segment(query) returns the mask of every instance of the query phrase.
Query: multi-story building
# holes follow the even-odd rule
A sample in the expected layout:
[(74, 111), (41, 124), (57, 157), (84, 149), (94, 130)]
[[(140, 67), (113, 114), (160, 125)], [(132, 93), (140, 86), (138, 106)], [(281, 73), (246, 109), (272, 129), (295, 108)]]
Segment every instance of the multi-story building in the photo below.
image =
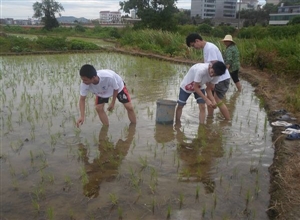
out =
[(286, 25), (293, 17), (300, 16), (300, 5), (286, 6), (283, 5), (283, 2), (278, 8), (278, 13), (274, 14), (269, 14), (270, 18), (269, 23), (269, 25)]
[(266, 0), (266, 3), (271, 4), (278, 5), (281, 0)]
[(202, 19), (213, 18), (232, 18), (232, 19), (236, 18), (236, 12), (237, 0), (192, 0), (191, 3), (191, 17), (198, 17)]
[(243, 10), (257, 10), (260, 4), (259, 4), (258, 0), (242, 0), (238, 2), (237, 1), (237, 5), (236, 12)]
[(117, 11), (112, 12), (110, 11), (100, 11), (100, 18), (99, 23), (121, 23), (121, 12)]

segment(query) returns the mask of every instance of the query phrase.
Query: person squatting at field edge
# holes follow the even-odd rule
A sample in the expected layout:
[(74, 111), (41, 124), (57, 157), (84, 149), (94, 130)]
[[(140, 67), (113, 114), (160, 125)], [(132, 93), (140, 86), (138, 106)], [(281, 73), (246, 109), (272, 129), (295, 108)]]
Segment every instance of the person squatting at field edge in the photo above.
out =
[(127, 111), (129, 119), (131, 123), (136, 123), (136, 117), (131, 101), (130, 96), (128, 92), (125, 84), (122, 79), (118, 74), (113, 71), (108, 69), (96, 70), (92, 65), (86, 64), (81, 67), (81, 68), (79, 73), (82, 81), (80, 85), (80, 97), (79, 102), (80, 116), (76, 124), (77, 126), (82, 125), (85, 119), (85, 99), (89, 92), (95, 93), (96, 97), (95, 103), (96, 107), (95, 107), (98, 114), (99, 118), (103, 125), (109, 125), (108, 117), (104, 109), (105, 103), (108, 103), (110, 97), (112, 97), (112, 100), (107, 109), (109, 111), (113, 111), (115, 105), (116, 97), (122, 103)]
[(225, 64), (227, 68), (228, 69), (232, 79), (234, 82), (239, 92), (242, 90), (242, 86), (239, 79), (238, 75), (240, 67), (239, 51), (231, 35), (226, 35), (221, 41), (225, 44), (226, 48), (224, 55)]
[[(180, 86), (180, 91), (176, 109), (175, 113), (176, 117), (176, 123), (180, 122), (180, 119), (182, 114), (182, 110), (189, 96), (193, 93), (199, 107), (199, 121), (202, 125), (204, 123), (206, 114), (206, 110), (205, 103), (209, 107), (216, 108), (217, 104), (212, 92), (214, 86), (218, 81), (220, 76), (224, 74), (226, 70), (226, 67), (224, 63), (220, 61), (216, 61), (211, 63), (199, 63), (192, 66), (187, 73), (183, 79)], [(207, 97), (205, 94), (205, 84), (207, 87)]]
[[(186, 44), (188, 47), (192, 47), (196, 49), (203, 49), (203, 54), (204, 62), (207, 63), (215, 61), (219, 61), (224, 62), (222, 55), (218, 47), (214, 44), (213, 43), (204, 41), (200, 35), (196, 33), (191, 33), (193, 34), (189, 34), (186, 38)], [(221, 75), (217, 83), (214, 87), (210, 87), (207, 89), (212, 89), (214, 97), (217, 103), (217, 105), (220, 111), (226, 120), (230, 120), (230, 115), (226, 105), (222, 100), (228, 90), (230, 82), (230, 75), (228, 70), (226, 68), (225, 74)], [(213, 116), (213, 114), (214, 108), (208, 106), (208, 116)]]

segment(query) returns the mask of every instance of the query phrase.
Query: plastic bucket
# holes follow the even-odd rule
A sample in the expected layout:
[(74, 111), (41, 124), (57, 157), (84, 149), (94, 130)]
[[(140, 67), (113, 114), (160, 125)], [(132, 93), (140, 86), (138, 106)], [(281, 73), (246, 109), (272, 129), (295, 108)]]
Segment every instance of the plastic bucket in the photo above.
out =
[(172, 100), (166, 100), (160, 99), (155, 103), (157, 103), (156, 120), (157, 123), (162, 124), (173, 124), (174, 118), (175, 108), (177, 104), (177, 102)]

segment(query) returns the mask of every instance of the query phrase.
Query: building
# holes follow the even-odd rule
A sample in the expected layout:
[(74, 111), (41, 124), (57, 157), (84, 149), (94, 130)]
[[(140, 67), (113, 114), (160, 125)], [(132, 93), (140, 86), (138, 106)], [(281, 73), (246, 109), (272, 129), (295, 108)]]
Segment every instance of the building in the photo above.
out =
[(191, 17), (198, 17), (202, 19), (219, 18), (229, 18), (234, 19), (236, 18), (236, 14), (237, 0), (192, 0), (191, 3)]
[(112, 12), (110, 11), (100, 11), (100, 16), (99, 23), (121, 23), (121, 12), (117, 11)]
[(279, 4), (281, 0), (266, 0), (266, 3), (271, 4), (278, 5)]
[(258, 1), (259, 0), (243, 0), (238, 2), (237, 1), (237, 5), (236, 12), (244, 10), (257, 10), (260, 5)]
[(270, 14), (269, 25), (285, 25), (293, 18), (297, 16), (300, 16), (300, 5), (286, 6), (283, 5), (283, 2), (278, 8), (278, 13), (274, 14)]
[(133, 10), (130, 10), (130, 16), (132, 19), (136, 19), (137, 18), (136, 14), (136, 10), (135, 9), (131, 9)]

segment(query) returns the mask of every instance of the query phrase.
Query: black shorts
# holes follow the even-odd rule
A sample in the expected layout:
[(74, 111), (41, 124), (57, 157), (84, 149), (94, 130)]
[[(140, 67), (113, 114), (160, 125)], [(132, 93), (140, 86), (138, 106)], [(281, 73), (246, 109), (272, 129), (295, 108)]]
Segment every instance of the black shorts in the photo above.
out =
[(230, 72), (231, 77), (235, 84), (236, 83), (240, 81), (238, 76), (239, 70), (234, 71)]
[[(122, 90), (118, 93), (117, 98), (119, 101), (119, 102), (123, 103), (127, 103), (131, 101), (131, 99), (127, 89), (125, 85), (124, 86), (123, 90)], [(108, 103), (109, 99), (110, 98), (104, 98), (96, 96), (95, 104), (97, 105), (98, 104)]]

